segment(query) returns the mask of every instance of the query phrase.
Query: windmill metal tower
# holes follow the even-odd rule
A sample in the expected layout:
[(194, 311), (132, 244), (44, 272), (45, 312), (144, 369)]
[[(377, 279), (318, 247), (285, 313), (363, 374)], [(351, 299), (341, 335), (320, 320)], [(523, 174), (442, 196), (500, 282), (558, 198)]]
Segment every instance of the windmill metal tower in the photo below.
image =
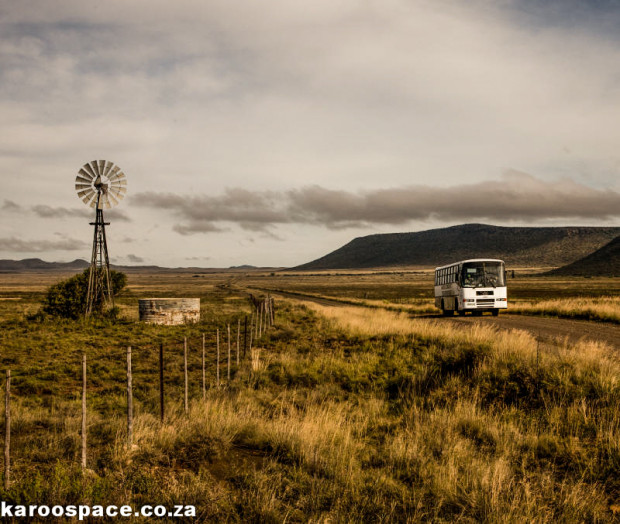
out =
[(76, 178), (75, 189), (83, 202), (96, 210), (95, 222), (90, 223), (94, 228), (94, 235), (90, 266), (85, 315), (89, 316), (96, 310), (100, 308), (107, 309), (114, 306), (114, 300), (111, 282), (105, 228), (110, 222), (104, 222), (103, 209), (108, 209), (118, 204), (125, 196), (127, 183), (125, 174), (111, 162), (104, 160), (94, 160), (84, 165), (80, 170)]

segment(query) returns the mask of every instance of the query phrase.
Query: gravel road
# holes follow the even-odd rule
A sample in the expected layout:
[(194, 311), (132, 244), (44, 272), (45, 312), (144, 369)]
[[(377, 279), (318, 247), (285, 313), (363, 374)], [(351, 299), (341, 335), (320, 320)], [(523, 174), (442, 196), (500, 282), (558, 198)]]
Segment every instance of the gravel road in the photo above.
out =
[[(620, 349), (620, 325), (601, 322), (521, 315), (501, 314), (497, 317), (486, 314), (480, 317), (467, 316), (463, 317), (450, 317), (446, 318), (439, 315), (422, 315), (421, 318), (432, 318), (442, 322), (451, 322), (465, 324), (479, 323), (493, 325), (500, 329), (519, 329), (528, 331), (535, 335), (541, 342), (552, 343), (566, 339), (574, 343), (581, 339), (605, 342), (616, 349)], [(269, 290), (270, 293), (306, 301), (318, 303), (322, 305), (340, 307), (348, 305), (337, 301), (321, 298), (310, 297), (306, 295), (292, 292), (276, 292)]]

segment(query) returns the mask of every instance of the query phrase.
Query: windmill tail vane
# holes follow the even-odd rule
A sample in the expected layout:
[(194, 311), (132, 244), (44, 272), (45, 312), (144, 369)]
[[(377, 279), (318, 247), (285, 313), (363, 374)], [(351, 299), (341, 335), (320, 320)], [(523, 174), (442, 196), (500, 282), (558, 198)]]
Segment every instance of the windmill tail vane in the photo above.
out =
[(110, 275), (109, 260), (105, 228), (109, 223), (104, 220), (103, 209), (109, 209), (118, 204), (125, 196), (127, 189), (127, 183), (125, 174), (111, 162), (104, 160), (95, 160), (86, 164), (80, 169), (76, 178), (75, 187), (79, 198), (87, 205), (95, 209), (95, 221), (90, 223), (94, 228), (93, 244), (89, 269), (89, 278), (85, 314), (89, 316), (99, 309), (108, 309), (114, 307), (113, 288)]

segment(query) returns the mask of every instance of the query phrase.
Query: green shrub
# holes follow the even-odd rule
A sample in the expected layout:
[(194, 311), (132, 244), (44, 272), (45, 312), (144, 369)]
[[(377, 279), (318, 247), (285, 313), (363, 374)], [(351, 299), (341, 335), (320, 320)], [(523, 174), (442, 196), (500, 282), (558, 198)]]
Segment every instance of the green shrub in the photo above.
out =
[[(86, 305), (88, 289), (89, 273), (90, 269), (86, 269), (81, 273), (77, 274), (50, 287), (47, 291), (43, 304), (43, 312), (52, 316), (72, 319), (76, 319), (83, 315), (86, 309)], [(110, 280), (112, 294), (116, 295), (126, 286), (127, 280), (127, 276), (123, 273), (112, 270), (110, 273)], [(101, 314), (104, 306), (101, 302), (94, 305), (94, 312)], [(111, 310), (112, 317), (117, 314), (116, 307)]]

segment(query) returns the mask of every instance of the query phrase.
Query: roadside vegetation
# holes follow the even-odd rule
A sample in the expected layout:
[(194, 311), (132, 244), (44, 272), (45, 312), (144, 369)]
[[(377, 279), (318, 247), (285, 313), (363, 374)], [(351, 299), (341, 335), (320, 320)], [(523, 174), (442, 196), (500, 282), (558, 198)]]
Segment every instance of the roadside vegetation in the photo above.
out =
[[(2, 500), (19, 503), (164, 504), (195, 504), (198, 519), (214, 522), (610, 522), (617, 518), (611, 509), (620, 499), (620, 359), (609, 346), (588, 342), (543, 347), (526, 331), (497, 331), (489, 326), (465, 326), (426, 319), (410, 319), (410, 313), (377, 308), (304, 306), (292, 301), (277, 300), (276, 327), (259, 339), (238, 368), (233, 362), (231, 382), (216, 388), (213, 364), (215, 333), (251, 313), (248, 300), (233, 290), (211, 287), (197, 278), (197, 285), (178, 292), (201, 289), (202, 319), (198, 325), (182, 327), (155, 327), (132, 322), (29, 321), (15, 311), (32, 312), (31, 295), (21, 295), (22, 300), (0, 302), (0, 363), (12, 369), (14, 481), (8, 491), (0, 490)], [(79, 361), (85, 350), (89, 359), (89, 470), (85, 476), (79, 468), (80, 388)], [(134, 447), (126, 447), (124, 347), (134, 347)], [(166, 417), (163, 424), (158, 420), (157, 355), (159, 342), (166, 347)], [(190, 413), (182, 413), (182, 339), (190, 340)], [(206, 399), (202, 400), (199, 342), (205, 332), (210, 363)], [(139, 285), (131, 285), (119, 299), (122, 312), (129, 312)]]
[(604, 296), (595, 298), (587, 297), (571, 298), (555, 300), (544, 300), (536, 302), (519, 302), (510, 306), (510, 312), (513, 313), (530, 315), (553, 316), (563, 318), (572, 318), (615, 323), (620, 324), (620, 296)]

